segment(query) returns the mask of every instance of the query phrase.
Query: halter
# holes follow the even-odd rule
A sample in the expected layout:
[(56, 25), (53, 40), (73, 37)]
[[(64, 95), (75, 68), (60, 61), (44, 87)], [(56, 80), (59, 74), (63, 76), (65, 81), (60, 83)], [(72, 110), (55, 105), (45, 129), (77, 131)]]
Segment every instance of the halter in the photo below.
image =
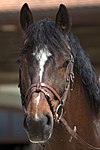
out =
[[(70, 53), (70, 57), (67, 67), (66, 72), (67, 74), (65, 87), (64, 91), (61, 97), (60, 96), (54, 88), (53, 88), (49, 85), (45, 83), (38, 82), (38, 83), (31, 84), (31, 85), (28, 89), (25, 95), (23, 94), (21, 82), (21, 70), (20, 68), (19, 77), (19, 84), (20, 90), (22, 102), (22, 106), (23, 106), (25, 113), (26, 111), (26, 105), (25, 103), (27, 99), (30, 100), (33, 94), (34, 93), (38, 93), (42, 92), (44, 95), (50, 107), (50, 109), (52, 112), (55, 122), (57, 122), (59, 123), (60, 119), (61, 120), (63, 113), (63, 112), (65, 101), (68, 97), (68, 92), (73, 89), (74, 78), (73, 67), (74, 59), (72, 55)], [(52, 103), (53, 100), (57, 100), (58, 102), (58, 106), (55, 108)], [(53, 99), (51, 95), (52, 92), (53, 96), (57, 99)]]
[[(30, 100), (33, 94), (34, 93), (38, 93), (42, 92), (44, 94), (49, 105), (51, 110), (54, 117), (54, 121), (58, 123), (60, 122), (64, 125), (66, 129), (69, 133), (71, 136), (71, 140), (68, 142), (71, 142), (72, 138), (76, 139), (78, 142), (79, 143), (84, 147), (92, 150), (100, 150), (100, 148), (92, 146), (92, 145), (83, 140), (83, 138), (81, 138), (79, 134), (76, 133), (76, 130), (71, 129), (71, 128), (68, 124), (66, 120), (62, 117), (63, 115), (63, 111), (65, 102), (68, 98), (68, 94), (71, 89), (71, 91), (73, 90), (74, 78), (73, 67), (74, 59), (72, 55), (70, 53), (70, 57), (68, 65), (66, 71), (67, 75), (66, 80), (65, 89), (61, 97), (60, 96), (54, 88), (53, 88), (49, 85), (48, 84), (39, 82), (31, 85), (28, 89), (25, 95), (23, 94), (21, 82), (21, 68), (19, 71), (19, 83), (18, 87), (20, 87), (21, 98), (22, 100), (22, 105), (24, 109), (25, 112), (26, 110), (25, 105), (26, 99), (29, 99)], [(51, 95), (49, 94), (52, 93), (56, 99), (57, 101), (58, 99), (58, 106), (55, 108), (52, 103), (52, 99), (53, 100)]]

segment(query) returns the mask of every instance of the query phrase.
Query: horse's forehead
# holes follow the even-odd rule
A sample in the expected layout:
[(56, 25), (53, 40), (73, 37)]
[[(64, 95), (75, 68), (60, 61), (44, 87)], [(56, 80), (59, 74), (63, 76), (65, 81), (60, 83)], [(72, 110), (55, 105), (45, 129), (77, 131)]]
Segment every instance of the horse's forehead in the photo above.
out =
[(45, 62), (48, 58), (49, 57), (52, 55), (49, 50), (47, 46), (45, 45), (44, 47), (40, 49), (37, 47), (36, 48), (35, 52), (33, 52), (33, 56), (39, 61), (44, 60)]
[(44, 66), (49, 57), (52, 55), (48, 49), (47, 46), (44, 46), (44, 47), (38, 50), (38, 47), (36, 47), (36, 51), (34, 53), (33, 51), (33, 56), (36, 58), (39, 63), (40, 73), (39, 71), (40, 83), (42, 81), (42, 77), (44, 72)]

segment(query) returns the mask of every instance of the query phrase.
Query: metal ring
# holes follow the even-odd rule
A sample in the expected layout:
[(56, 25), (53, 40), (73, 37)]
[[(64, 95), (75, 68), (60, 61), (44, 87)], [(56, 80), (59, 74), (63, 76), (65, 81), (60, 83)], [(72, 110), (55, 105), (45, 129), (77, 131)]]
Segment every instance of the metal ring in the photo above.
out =
[[(60, 103), (57, 108), (56, 111), (56, 122), (57, 120), (58, 124), (61, 119), (63, 114), (64, 109), (63, 111), (63, 105)], [(59, 114), (60, 111), (60, 116)]]

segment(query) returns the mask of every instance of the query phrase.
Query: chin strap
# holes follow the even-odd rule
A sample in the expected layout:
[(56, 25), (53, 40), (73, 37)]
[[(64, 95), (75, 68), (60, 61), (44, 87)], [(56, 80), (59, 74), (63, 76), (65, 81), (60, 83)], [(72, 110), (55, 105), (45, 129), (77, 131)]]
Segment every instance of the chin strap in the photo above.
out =
[(62, 117), (60, 120), (60, 122), (64, 125), (66, 129), (69, 133), (71, 136), (69, 140), (70, 143), (73, 137), (75, 139), (79, 142), (77, 143), (79, 143), (85, 148), (87, 148), (91, 150), (100, 150), (100, 146), (99, 148), (97, 147), (95, 147), (88, 143), (84, 140), (82, 140), (84, 139), (80, 137), (78, 133), (77, 135), (76, 129), (76, 125), (74, 128), (75, 129), (71, 129), (66, 120)]

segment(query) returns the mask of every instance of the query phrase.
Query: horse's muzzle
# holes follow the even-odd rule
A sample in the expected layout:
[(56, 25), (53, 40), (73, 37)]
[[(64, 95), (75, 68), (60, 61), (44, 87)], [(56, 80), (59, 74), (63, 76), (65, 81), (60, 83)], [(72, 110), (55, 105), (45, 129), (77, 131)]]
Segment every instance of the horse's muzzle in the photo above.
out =
[(39, 116), (33, 117), (31, 115), (25, 116), (24, 121), (24, 126), (28, 134), (29, 140), (33, 143), (44, 143), (48, 141), (51, 136), (53, 127), (52, 119), (50, 115), (48, 114), (50, 113), (47, 113), (40, 117)]

